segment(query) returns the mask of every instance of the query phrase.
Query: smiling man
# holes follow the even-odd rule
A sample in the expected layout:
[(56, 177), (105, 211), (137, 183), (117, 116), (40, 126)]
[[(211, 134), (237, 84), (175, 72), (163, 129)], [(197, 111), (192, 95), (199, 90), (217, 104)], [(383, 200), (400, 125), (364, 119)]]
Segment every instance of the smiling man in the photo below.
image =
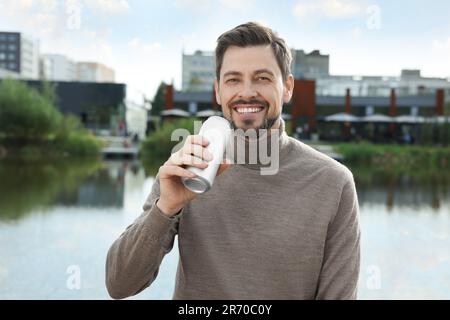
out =
[(174, 153), (160, 168), (151, 192), (143, 208), (143, 212), (110, 247), (106, 264), (106, 286), (112, 298), (124, 298), (141, 292), (155, 280), (163, 257), (173, 248), (175, 236), (178, 235), (179, 260), (173, 299), (356, 299), (360, 259), (359, 209), (353, 176), (346, 167), (287, 135), (281, 117), (282, 105), (291, 99), (294, 81), (290, 71), (291, 55), (286, 43), (270, 29), (255, 23), (245, 23), (219, 36), (216, 51), (216, 96), (225, 116), (235, 128), (245, 132), (261, 129), (270, 129), (270, 134), (257, 136), (258, 140), (276, 141), (279, 166), (274, 174), (263, 176), (260, 172), (261, 163), (222, 164), (213, 186), (207, 193), (197, 194), (185, 189), (180, 178), (193, 176), (184, 166), (207, 167), (211, 157), (205, 148), (209, 142), (197, 135), (189, 136), (180, 150)]

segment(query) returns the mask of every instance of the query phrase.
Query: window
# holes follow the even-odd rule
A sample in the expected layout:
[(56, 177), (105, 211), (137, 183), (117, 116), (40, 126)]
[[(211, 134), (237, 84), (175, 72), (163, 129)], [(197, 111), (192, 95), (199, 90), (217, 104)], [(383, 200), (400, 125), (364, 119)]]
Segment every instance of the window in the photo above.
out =
[(6, 40), (6, 35), (4, 34), (0, 34), (0, 41), (1, 41), (4, 40), (2, 41)]
[(10, 41), (15, 41), (16, 39), (16, 35), (14, 34), (10, 34), (8, 38)]
[(15, 55), (11, 53), (8, 55), (8, 59), (11, 60), (15, 60)]
[(10, 49), (8, 50), (15, 51), (16, 49), (16, 45), (14, 44), (9, 44), (8, 48)]
[(6, 68), (6, 63), (2, 62), (0, 62), (0, 68)]
[(8, 65), (10, 69), (16, 69), (17, 66), (16, 63), (9, 63), (9, 65)]
[(6, 59), (6, 54), (1, 52), (0, 53), (0, 60), (2, 60)]

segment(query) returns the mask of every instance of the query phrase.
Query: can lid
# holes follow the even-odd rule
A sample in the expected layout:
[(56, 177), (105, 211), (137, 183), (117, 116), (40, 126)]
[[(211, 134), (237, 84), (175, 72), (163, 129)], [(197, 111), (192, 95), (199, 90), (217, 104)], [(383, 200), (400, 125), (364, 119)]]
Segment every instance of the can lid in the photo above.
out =
[(210, 188), (210, 183), (204, 178), (200, 176), (196, 176), (198, 177), (190, 178), (183, 178), (182, 181), (185, 187), (190, 190), (196, 193), (203, 193), (209, 190)]

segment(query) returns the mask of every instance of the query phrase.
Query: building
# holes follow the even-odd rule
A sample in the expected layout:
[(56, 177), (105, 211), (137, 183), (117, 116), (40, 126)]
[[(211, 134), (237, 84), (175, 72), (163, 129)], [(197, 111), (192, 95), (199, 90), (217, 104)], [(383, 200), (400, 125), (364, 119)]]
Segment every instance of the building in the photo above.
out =
[(17, 72), (1, 68), (0, 69), (0, 79), (10, 78), (13, 79), (20, 79), (20, 74)]
[(20, 74), (20, 77), (24, 79), (39, 79), (39, 43), (33, 39), (24, 35), (24, 34), (17, 32), (0, 32), (0, 68), (5, 69)]
[(76, 80), (83, 82), (98, 82), (115, 83), (115, 74), (114, 70), (100, 63), (92, 62), (78, 62), (76, 65)]
[(321, 54), (319, 50), (315, 50), (308, 54), (303, 51), (305, 50), (295, 50), (291, 50), (292, 60), (291, 69), (295, 79), (300, 79), (304, 78), (311, 79), (316, 79), (330, 76), (329, 75), (329, 55), (325, 55)]
[(182, 91), (198, 92), (199, 91), (210, 91), (213, 86), (215, 77), (215, 57), (213, 52), (206, 52), (198, 50), (193, 55), (188, 55), (183, 53), (182, 58)]
[(53, 81), (72, 81), (76, 80), (76, 63), (72, 60), (66, 56), (61, 54), (45, 54), (41, 56), (40, 66), (41, 68), (41, 77), (46, 80)]
[(391, 89), (396, 89), (397, 94), (400, 96), (417, 95), (432, 94), (438, 89), (450, 90), (450, 80), (443, 78), (422, 77), (419, 70), (402, 70), (400, 76), (348, 76), (332, 75), (325, 77), (316, 78), (316, 94), (326, 96), (341, 96), (346, 94), (346, 89), (350, 89), (352, 96), (379, 96), (386, 97), (390, 95)]

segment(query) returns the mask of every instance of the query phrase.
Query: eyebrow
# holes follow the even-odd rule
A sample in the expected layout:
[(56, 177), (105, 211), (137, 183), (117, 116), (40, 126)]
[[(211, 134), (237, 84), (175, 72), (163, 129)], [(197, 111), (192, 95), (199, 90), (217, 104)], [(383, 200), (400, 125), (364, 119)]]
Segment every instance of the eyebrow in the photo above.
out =
[(266, 73), (272, 76), (273, 77), (275, 77), (274, 73), (268, 69), (260, 69), (258, 70), (257, 70), (253, 73), (256, 74)]
[[(259, 69), (255, 71), (254, 74), (255, 75), (263, 73), (266, 73), (272, 76), (273, 77), (275, 76), (273, 72), (268, 69)], [(223, 76), (224, 78), (228, 76), (242, 76), (242, 73), (237, 71), (227, 71)]]

